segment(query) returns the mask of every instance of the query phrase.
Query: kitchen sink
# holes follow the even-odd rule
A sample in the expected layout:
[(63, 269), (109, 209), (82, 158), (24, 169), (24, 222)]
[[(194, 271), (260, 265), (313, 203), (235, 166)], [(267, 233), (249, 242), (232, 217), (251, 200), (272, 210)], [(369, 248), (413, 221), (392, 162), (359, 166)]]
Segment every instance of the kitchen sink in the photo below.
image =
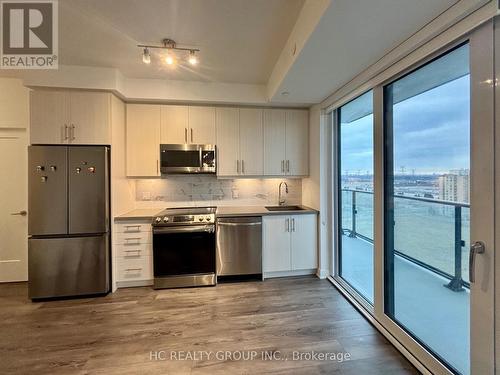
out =
[(269, 211), (295, 211), (304, 210), (304, 208), (300, 206), (296, 205), (286, 205), (288, 206), (282, 205), (284, 206), (266, 206), (265, 208)]

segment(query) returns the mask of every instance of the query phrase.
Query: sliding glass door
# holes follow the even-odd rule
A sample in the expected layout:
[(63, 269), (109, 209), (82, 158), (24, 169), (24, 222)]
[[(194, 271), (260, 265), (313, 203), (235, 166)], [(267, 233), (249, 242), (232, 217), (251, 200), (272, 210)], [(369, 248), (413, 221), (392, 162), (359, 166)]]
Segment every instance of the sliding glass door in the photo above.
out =
[(500, 58), (494, 59), (494, 42), (499, 44), (496, 53), (500, 56), (500, 30), (495, 40), (493, 22), (488, 22), (472, 32), (458, 44), (408, 68), (391, 78), (380, 79), (373, 89), (338, 107), (332, 112), (334, 173), (333, 183), (335, 232), (333, 274), (332, 280), (376, 325), (380, 324), (393, 342), (400, 344), (430, 372), (438, 374), (493, 374), (495, 332), (494, 328), (495, 218), (495, 142), (500, 148), (500, 131), (495, 132), (495, 108), (500, 114), (500, 98), (495, 105), (495, 62), (500, 76)]
[(417, 340), (460, 373), (468, 375), (470, 368), (469, 362), (470, 298), (467, 258), (470, 240), (470, 98), (469, 45), (465, 44), (385, 87), (385, 136), (386, 140), (385, 221), (385, 313)]
[(372, 304), (374, 299), (373, 279), (374, 275), (373, 261), (374, 257), (373, 248), (373, 93), (370, 91), (341, 107), (338, 112), (339, 116), (339, 123), (337, 136), (338, 150), (338, 197), (339, 201), (338, 220), (341, 224), (338, 229), (339, 239), (339, 275), (358, 294)]

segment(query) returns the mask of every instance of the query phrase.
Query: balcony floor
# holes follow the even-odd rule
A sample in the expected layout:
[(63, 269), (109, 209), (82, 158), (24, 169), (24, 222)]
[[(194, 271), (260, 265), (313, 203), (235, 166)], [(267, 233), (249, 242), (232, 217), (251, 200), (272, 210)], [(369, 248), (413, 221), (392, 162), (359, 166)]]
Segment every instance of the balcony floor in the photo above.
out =
[[(463, 374), (469, 374), (469, 291), (454, 292), (444, 287), (448, 280), (396, 255), (394, 262), (395, 282), (395, 315), (399, 322), (434, 351)], [(373, 300), (373, 245), (365, 240), (344, 235), (342, 239), (342, 276), (352, 286), (365, 295), (368, 299)]]

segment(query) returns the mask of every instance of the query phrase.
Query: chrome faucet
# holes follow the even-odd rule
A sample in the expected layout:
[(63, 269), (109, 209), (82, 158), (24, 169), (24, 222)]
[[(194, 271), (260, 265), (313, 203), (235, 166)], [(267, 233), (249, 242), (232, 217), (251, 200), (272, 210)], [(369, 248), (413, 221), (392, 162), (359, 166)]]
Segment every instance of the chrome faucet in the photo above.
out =
[(282, 199), (282, 188), (281, 190), (283, 183), (285, 186), (285, 191), (287, 195), (288, 193), (288, 186), (286, 182), (284, 181), (282, 181), (279, 185), (279, 201), (278, 203), (280, 207), (286, 203), (286, 199)]

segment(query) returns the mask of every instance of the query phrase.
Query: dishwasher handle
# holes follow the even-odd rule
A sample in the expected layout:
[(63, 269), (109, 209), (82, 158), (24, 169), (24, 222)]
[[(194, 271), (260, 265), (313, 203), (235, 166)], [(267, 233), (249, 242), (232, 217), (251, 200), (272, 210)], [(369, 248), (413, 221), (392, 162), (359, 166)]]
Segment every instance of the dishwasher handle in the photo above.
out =
[(261, 226), (262, 224), (262, 222), (241, 222), (237, 223), (231, 222), (218, 222), (218, 225), (221, 226)]

